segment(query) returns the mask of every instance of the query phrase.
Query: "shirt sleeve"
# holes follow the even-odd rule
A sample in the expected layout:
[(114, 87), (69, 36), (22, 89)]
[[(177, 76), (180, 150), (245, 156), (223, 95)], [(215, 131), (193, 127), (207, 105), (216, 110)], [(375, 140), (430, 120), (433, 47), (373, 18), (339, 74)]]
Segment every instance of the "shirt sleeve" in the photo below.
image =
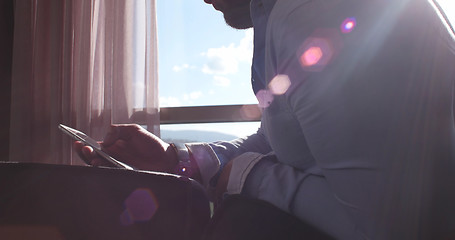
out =
[[(274, 155), (269, 155), (261, 158), (250, 171), (243, 184), (241, 194), (254, 198), (263, 200), (273, 204), (277, 207), (296, 216), (303, 221), (338, 239), (357, 239), (355, 236), (355, 227), (350, 217), (341, 204), (338, 202), (325, 178), (322, 176), (319, 168), (313, 167), (305, 170), (301, 170), (279, 162)], [(233, 189), (228, 184), (228, 191)]]
[(203, 184), (206, 188), (212, 188), (216, 185), (220, 171), (221, 171), (227, 162), (246, 152), (255, 152), (259, 154), (265, 154), (270, 153), (271, 149), (261, 128), (260, 127), (256, 133), (244, 138), (239, 138), (232, 141), (222, 141), (211, 143), (187, 143), (186, 145), (193, 156), (198, 166), (201, 173)]

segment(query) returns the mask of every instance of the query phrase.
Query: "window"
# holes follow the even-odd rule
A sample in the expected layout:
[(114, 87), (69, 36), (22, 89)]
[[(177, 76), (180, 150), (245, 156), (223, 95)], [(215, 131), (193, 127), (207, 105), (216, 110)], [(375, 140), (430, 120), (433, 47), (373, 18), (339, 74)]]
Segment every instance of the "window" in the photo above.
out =
[(245, 31), (232, 29), (225, 24), (221, 13), (214, 10), (211, 5), (205, 4), (203, 0), (179, 0), (173, 1), (157, 0), (158, 32), (159, 55), (160, 101), (160, 107), (181, 106), (194, 106), (256, 103), (256, 99), (251, 89), (250, 82), (250, 71), (253, 42), (252, 43), (253, 33), (251, 29)]
[[(159, 85), (160, 107), (164, 108), (173, 107), (192, 107), (183, 109), (182, 117), (190, 115), (197, 117), (201, 114), (197, 111), (215, 111), (212, 115), (217, 115), (217, 111), (224, 111), (222, 106), (232, 105), (256, 104), (257, 102), (250, 84), (252, 50), (253, 46), (253, 34), (252, 29), (242, 31), (233, 29), (226, 25), (221, 13), (214, 10), (211, 5), (205, 4), (203, 0), (190, 1), (186, 0), (169, 1), (165, 0), (157, 0), (157, 11), (159, 58)], [(203, 141), (228, 140), (253, 133), (257, 130), (260, 122), (224, 123), (210, 120), (201, 122), (218, 122), (216, 123), (195, 123), (190, 120), (193, 124), (166, 124), (166, 121), (162, 121), (161, 130), (161, 137), (166, 140), (171, 141), (178, 139), (189, 141)], [(212, 108), (192, 108), (196, 106), (212, 106)], [(165, 113), (166, 109), (162, 109), (162, 120)]]

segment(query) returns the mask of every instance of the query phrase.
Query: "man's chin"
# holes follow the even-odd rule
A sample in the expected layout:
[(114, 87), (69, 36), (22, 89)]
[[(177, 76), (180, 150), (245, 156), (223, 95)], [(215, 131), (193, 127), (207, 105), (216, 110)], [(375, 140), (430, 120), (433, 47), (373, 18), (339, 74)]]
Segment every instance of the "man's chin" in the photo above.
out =
[(249, 15), (246, 17), (247, 16), (241, 17), (237, 17), (231, 18), (225, 15), (225, 22), (230, 26), (233, 28), (238, 29), (247, 29), (253, 27), (253, 24), (251, 19)]
[(253, 27), (253, 25), (250, 14), (250, 8), (249, 4), (245, 4), (229, 11), (225, 11), (223, 12), (225, 21), (228, 25), (236, 29), (245, 29)]

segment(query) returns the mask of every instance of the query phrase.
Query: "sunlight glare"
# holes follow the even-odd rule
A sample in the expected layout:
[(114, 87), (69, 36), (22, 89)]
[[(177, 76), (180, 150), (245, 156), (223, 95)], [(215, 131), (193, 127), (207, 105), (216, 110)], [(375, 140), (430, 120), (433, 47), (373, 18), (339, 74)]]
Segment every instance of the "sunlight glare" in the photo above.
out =
[(137, 222), (142, 222), (150, 220), (155, 214), (158, 209), (158, 204), (157, 199), (153, 193), (150, 189), (143, 188), (139, 188), (132, 192), (127, 198), (124, 202), (125, 208), (126, 208), (123, 212), (120, 217), (120, 222), (125, 226), (131, 225)]
[(336, 29), (329, 29), (327, 30), (322, 30), (315, 33), (316, 37), (310, 37), (304, 41), (297, 53), (299, 57), (299, 61), (302, 67), (305, 71), (309, 71), (313, 72), (318, 71), (322, 71), (325, 67), (334, 57), (341, 47), (340, 43), (339, 34)]
[(256, 96), (258, 100), (258, 106), (261, 108), (266, 108), (270, 106), (274, 99), (274, 97), (272, 93), (269, 91), (264, 89), (257, 92)]
[(306, 67), (308, 66), (312, 66), (316, 64), (320, 61), (323, 56), (323, 53), (321, 48), (316, 46), (313, 46), (306, 50), (302, 55), (300, 59), (302, 65)]
[(260, 109), (259, 109), (254, 105), (244, 105), (240, 110), (240, 114), (242, 118), (242, 119), (249, 120), (260, 118), (261, 114)]
[(443, 10), (446, 15), (448, 19), (452, 25), (453, 27), (455, 24), (455, 1), (453, 0), (437, 0), (437, 1)]
[[(278, 74), (280, 75), (275, 76), (269, 84), (269, 88), (273, 95), (281, 95), (287, 92), (291, 84), (291, 82), (288, 76), (286, 75)], [(319, 59), (312, 59), (310, 60), (315, 60), (315, 64)], [(322, 58), (322, 51), (320, 54)]]
[(356, 19), (354, 18), (346, 18), (342, 23), (340, 27), (343, 34), (344, 33), (350, 33), (355, 28), (356, 24)]

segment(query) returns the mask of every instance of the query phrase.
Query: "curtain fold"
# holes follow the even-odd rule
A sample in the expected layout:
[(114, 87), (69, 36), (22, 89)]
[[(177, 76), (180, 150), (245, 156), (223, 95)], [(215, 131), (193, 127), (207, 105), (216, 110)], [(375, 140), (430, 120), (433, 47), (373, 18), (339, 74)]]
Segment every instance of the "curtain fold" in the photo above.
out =
[(97, 139), (101, 139), (112, 123), (131, 123), (137, 113), (146, 113), (147, 128), (159, 136), (159, 128), (157, 74), (157, 64), (155, 0), (16, 0), (13, 57), (10, 152), (10, 161), (68, 164), (79, 164), (83, 163), (71, 151), (72, 140), (58, 130), (58, 124), (62, 123), (78, 129)]

